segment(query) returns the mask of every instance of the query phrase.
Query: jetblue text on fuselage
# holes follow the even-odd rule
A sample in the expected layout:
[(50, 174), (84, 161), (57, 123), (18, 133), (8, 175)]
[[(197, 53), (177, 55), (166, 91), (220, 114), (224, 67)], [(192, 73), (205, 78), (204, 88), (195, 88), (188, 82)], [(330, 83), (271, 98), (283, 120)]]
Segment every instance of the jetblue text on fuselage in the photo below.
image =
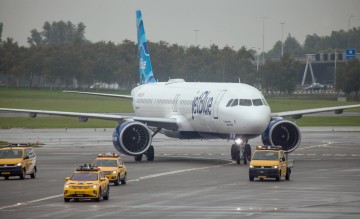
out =
[(210, 91), (204, 91), (199, 95), (194, 97), (192, 104), (192, 117), (194, 120), (194, 116), (197, 115), (211, 115), (211, 110), (213, 99), (214, 98), (209, 95), (210, 93)]

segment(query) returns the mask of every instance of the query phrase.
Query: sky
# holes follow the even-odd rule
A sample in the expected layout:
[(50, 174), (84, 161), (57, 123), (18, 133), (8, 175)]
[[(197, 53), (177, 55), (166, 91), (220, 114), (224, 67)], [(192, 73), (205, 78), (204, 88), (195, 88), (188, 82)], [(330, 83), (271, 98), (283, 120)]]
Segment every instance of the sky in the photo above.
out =
[(288, 34), (295, 37), (302, 46), (307, 35), (315, 34), (322, 36), (330, 35), (332, 31), (347, 30), (350, 23), (350, 28), (360, 26), (360, 0), (224, 0), (179, 0), (175, 1), (169, 0), (0, 0), (0, 20), (4, 25), (2, 40), (12, 37), (19, 45), (28, 46), (27, 39), (32, 29), (42, 30), (43, 22), (64, 21), (71, 21), (74, 25), (83, 22), (86, 27), (85, 37), (92, 42), (105, 41), (111, 41), (117, 44), (126, 39), (136, 42), (136, 25), (135, 12), (139, 8), (142, 12), (147, 39), (153, 42), (165, 41), (171, 44), (176, 44), (187, 47), (197, 45), (201, 47), (209, 47), (212, 43), (222, 48), (227, 45), (237, 50), (243, 46), (254, 49), (260, 52), (270, 50), (277, 41), (287, 38)]

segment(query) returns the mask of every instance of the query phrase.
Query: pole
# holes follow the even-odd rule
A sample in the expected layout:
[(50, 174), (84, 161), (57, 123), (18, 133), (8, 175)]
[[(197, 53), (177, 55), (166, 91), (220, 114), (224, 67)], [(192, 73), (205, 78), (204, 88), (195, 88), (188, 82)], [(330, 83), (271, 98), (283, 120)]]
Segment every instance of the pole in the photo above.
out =
[(194, 30), (195, 32), (195, 46), (197, 46), (197, 34), (199, 30)]
[(350, 15), (348, 21), (348, 37), (347, 48), (349, 48), (349, 43), (350, 29), (350, 21), (352, 17), (355, 17), (352, 15)]
[(263, 57), (263, 65), (265, 63), (265, 59), (264, 44), (265, 33), (264, 30), (264, 20), (268, 17), (262, 17), (263, 29), (263, 55), (262, 53)]
[(335, 57), (334, 61), (335, 59), (334, 63), (335, 61), (334, 66), (334, 91), (336, 87), (336, 74), (337, 60), (336, 47), (335, 49)]
[(281, 52), (281, 57), (283, 57), (283, 43), (284, 45), (283, 40), (283, 28), (284, 22), (281, 23), (282, 29), (282, 33), (281, 37), (282, 35), (281, 40), (282, 45)]

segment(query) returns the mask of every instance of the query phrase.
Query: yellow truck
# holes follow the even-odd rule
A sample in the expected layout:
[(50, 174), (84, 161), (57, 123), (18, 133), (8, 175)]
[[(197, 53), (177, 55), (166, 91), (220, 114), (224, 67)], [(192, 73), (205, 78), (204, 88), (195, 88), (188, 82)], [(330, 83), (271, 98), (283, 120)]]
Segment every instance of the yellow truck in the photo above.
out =
[(11, 144), (7, 147), (0, 149), (0, 177), (4, 177), (7, 181), (11, 176), (18, 176), (22, 179), (24, 179), (26, 175), (30, 175), (32, 179), (35, 178), (37, 173), (36, 160), (36, 155), (32, 146), (28, 144)]
[(256, 177), (262, 180), (266, 178), (275, 178), (279, 182), (283, 176), (286, 180), (290, 180), (291, 169), (293, 166), (293, 162), (289, 162), (287, 158), (286, 154), (281, 148), (281, 146), (265, 146), (259, 145), (256, 149), (252, 157), (249, 167), (249, 180), (253, 182)]
[(64, 202), (69, 202), (71, 198), (75, 200), (84, 199), (92, 199), (98, 202), (103, 198), (105, 200), (109, 200), (109, 180), (105, 176), (104, 172), (103, 172), (97, 167), (89, 165), (86, 165), (78, 167), (71, 177), (66, 177), (66, 181), (64, 185)]
[(106, 153), (104, 154), (99, 154), (93, 163), (94, 166), (96, 166), (104, 172), (106, 178), (107, 177), (108, 178), (110, 182), (117, 186), (121, 183), (122, 184), (126, 184), (127, 178), (127, 169), (121, 158), (118, 154), (112, 153)]

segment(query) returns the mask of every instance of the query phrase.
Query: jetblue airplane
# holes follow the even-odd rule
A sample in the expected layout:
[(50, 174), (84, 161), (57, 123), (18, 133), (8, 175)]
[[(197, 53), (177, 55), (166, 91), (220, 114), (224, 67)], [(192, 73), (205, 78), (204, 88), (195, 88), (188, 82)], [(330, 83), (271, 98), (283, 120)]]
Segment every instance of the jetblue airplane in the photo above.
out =
[(263, 144), (268, 145), (281, 145), (284, 150), (289, 153), (293, 151), (299, 146), (301, 138), (300, 131), (296, 124), (282, 117), (289, 116), (295, 119), (301, 118), (305, 114), (329, 111), (340, 113), (345, 109), (360, 107), (360, 104), (352, 105), (272, 113), (267, 101), (259, 90), (249, 85), (240, 83), (218, 83), (186, 82), (182, 79), (172, 79), (166, 82), (157, 82), (153, 74), (141, 12), (136, 10), (136, 15), (140, 80), (140, 85), (133, 89), (130, 96), (126, 95), (105, 94), (88, 92), (66, 91), (76, 93), (130, 99), (136, 116), (127, 116), (96, 113), (87, 113), (20, 109), (0, 108), (0, 111), (21, 112), (29, 113), (29, 117), (35, 117), (39, 114), (78, 117), (80, 121), (84, 122), (91, 118), (117, 121), (118, 125), (113, 134), (113, 145), (120, 153), (133, 156), (136, 161), (141, 161), (144, 154), (150, 162), (154, 159), (154, 148), (152, 144), (153, 137), (159, 132), (171, 138), (188, 139), (208, 139), (215, 138), (226, 139), (235, 141), (231, 148), (231, 157), (239, 164), (241, 160), (246, 164), (251, 155), (251, 148), (247, 141), (261, 135)]

